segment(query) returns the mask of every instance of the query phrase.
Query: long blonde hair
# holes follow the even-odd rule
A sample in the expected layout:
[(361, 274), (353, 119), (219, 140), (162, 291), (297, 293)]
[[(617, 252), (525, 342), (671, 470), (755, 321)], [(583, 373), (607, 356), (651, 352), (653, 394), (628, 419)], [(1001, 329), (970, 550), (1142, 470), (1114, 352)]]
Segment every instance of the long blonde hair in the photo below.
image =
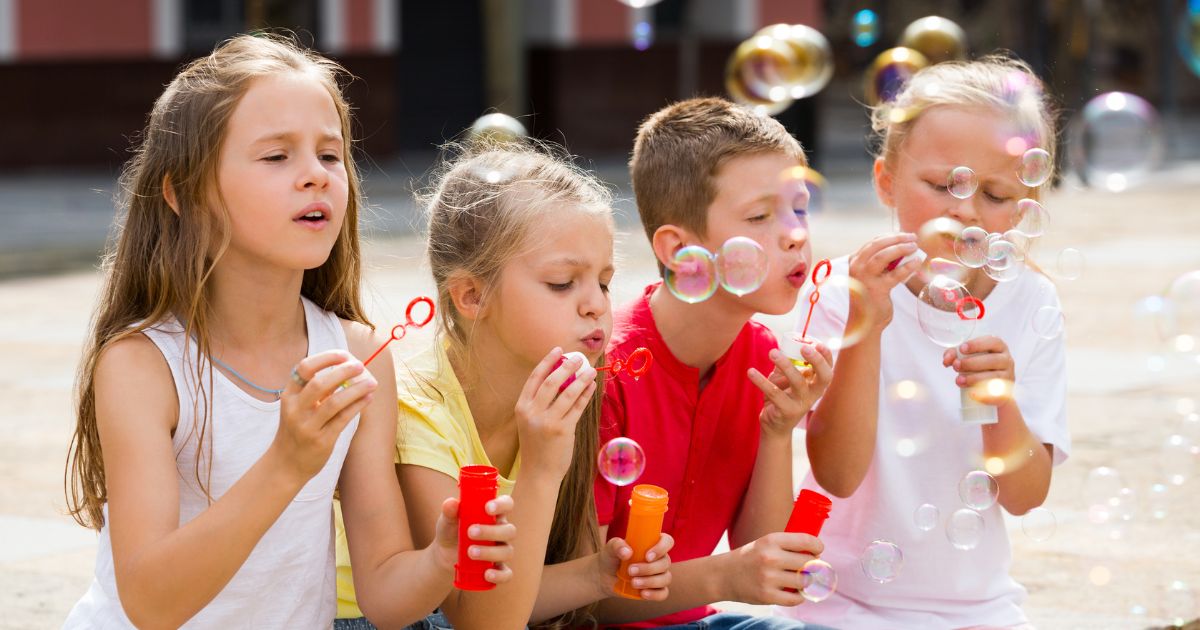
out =
[[(186, 337), (197, 344), (197, 382), (210, 348), (210, 277), (229, 244), (229, 216), (217, 188), (218, 159), (230, 117), (254, 78), (289, 72), (303, 73), (319, 81), (332, 97), (341, 122), (344, 161), (349, 183), (347, 215), (329, 257), (321, 266), (304, 272), (301, 294), (344, 319), (367, 323), (360, 300), (360, 264), (358, 212), (362, 204), (357, 172), (352, 159), (350, 108), (342, 93), (342, 80), (349, 75), (338, 64), (300, 47), (292, 38), (275, 35), (242, 35), (222, 43), (209, 55), (191, 62), (171, 82), (154, 104), (133, 156), (126, 165), (119, 182), (117, 232), (103, 258), (105, 279), (77, 376), (77, 423), (71, 442), (64, 483), (69, 512), (81, 525), (98, 529), (104, 524), (102, 508), (107, 499), (103, 456), (97, 425), (94, 378), (99, 356), (112, 344), (173, 316), (186, 323)], [(208, 364), (206, 389), (196, 382), (196, 448), (199, 456), (209, 440), (211, 414), (207, 400), (212, 384), (212, 370)], [(163, 185), (171, 186), (178, 213), (166, 202)], [(195, 478), (207, 494), (208, 482), (202, 476), (198, 456)]]
[[(470, 145), (452, 145), (446, 148), (449, 155), (436, 175), (434, 188), (422, 197), (428, 212), (428, 255), (437, 290), (440, 335), (447, 339), (452, 352), (469, 361), (470, 327), (460, 319), (449, 292), (450, 281), (461, 274), (481, 281), (485, 288), (483, 300), (487, 300), (505, 264), (534, 244), (527, 242), (531, 226), (548, 212), (580, 211), (611, 220), (611, 193), (592, 175), (573, 165), (561, 150), (548, 144), (498, 143), (483, 140)], [(602, 379), (577, 425), (571, 466), (560, 488), (545, 557), (546, 565), (562, 562), (597, 550), (600, 544), (593, 490), (600, 410), (604, 387)], [(574, 627), (590, 618), (589, 606), (538, 625), (556, 627)]]
[[(1057, 135), (1057, 112), (1041, 81), (1023, 61), (995, 53), (973, 61), (951, 61), (935, 64), (919, 71), (908, 81), (892, 101), (882, 103), (871, 109), (872, 127), (877, 136), (877, 155), (890, 166), (922, 113), (935, 106), (970, 106), (992, 108), (1008, 116), (1016, 125), (1018, 134), (1013, 140), (1022, 151), (1039, 146), (1051, 155), (1051, 164), (1055, 163)], [(1030, 196), (1036, 196), (1040, 190), (1034, 189)]]

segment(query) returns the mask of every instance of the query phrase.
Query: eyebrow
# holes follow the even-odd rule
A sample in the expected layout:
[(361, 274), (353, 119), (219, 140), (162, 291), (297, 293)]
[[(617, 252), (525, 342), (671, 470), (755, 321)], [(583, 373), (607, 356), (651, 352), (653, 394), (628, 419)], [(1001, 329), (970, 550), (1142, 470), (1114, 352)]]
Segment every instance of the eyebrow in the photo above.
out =
[(769, 203), (776, 199), (778, 195), (772, 193), (768, 193), (748, 201), (738, 206), (738, 208), (744, 210), (756, 207), (764, 203)]
[[(281, 140), (293, 140), (298, 134), (291, 132), (278, 132), (262, 136), (254, 140), (252, 144), (259, 144), (272, 141)], [(321, 143), (332, 141), (342, 143), (342, 135), (339, 133), (325, 132), (320, 135), (319, 140)]]
[[(591, 266), (588, 262), (582, 259), (567, 257), (551, 260), (546, 264), (553, 266), (563, 266), (586, 269)], [(602, 271), (607, 271), (615, 269), (611, 263), (602, 268)]]

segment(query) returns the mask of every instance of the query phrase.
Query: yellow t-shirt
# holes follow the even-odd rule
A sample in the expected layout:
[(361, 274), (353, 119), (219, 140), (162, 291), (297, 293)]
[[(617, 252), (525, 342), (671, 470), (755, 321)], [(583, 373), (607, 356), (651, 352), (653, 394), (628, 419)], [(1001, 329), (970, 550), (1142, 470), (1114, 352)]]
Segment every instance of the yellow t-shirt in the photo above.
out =
[[(442, 344), (438, 343), (412, 357), (398, 372), (399, 414), (395, 463), (423, 466), (443, 473), (457, 480), (458, 470), (464, 465), (492, 465), (482, 445), (463, 390), (451, 366)], [(345, 532), (339, 502), (334, 500), (336, 542), (337, 618), (355, 618), (363, 616), (357, 605)], [(498, 493), (510, 495), (520, 467), (519, 450), (508, 477), (498, 477)]]

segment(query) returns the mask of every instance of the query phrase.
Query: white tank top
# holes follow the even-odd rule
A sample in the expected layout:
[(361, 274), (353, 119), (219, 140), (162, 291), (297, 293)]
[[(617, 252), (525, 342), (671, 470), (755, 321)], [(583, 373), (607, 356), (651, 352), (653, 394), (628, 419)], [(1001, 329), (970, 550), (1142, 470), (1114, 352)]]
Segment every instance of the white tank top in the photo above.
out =
[[(235, 575), (219, 594), (185, 624), (184, 628), (329, 628), (335, 615), (336, 590), (332, 525), (332, 498), (346, 454), (360, 419), (356, 416), (343, 430), (325, 466), (302, 489), (258, 543)], [(214, 368), (212, 407), (204, 448), (213, 448), (209, 490), (215, 502), (263, 455), (276, 435), (281, 403), (256, 400)], [(196, 364), (196, 343), (189, 343), (185, 359), (183, 329), (173, 317), (144, 331), (161, 351), (170, 367), (180, 403), (178, 425), (173, 437), (180, 494), (179, 519), (183, 526), (210, 506), (197, 481)], [(68, 616), (64, 628), (133, 628), (118, 599), (106, 506), (92, 585)], [(329, 349), (348, 349), (340, 319), (303, 298), (310, 355)], [(200, 479), (208, 477), (208, 457), (200, 455)], [(208, 386), (208, 364), (202, 366), (200, 384)]]

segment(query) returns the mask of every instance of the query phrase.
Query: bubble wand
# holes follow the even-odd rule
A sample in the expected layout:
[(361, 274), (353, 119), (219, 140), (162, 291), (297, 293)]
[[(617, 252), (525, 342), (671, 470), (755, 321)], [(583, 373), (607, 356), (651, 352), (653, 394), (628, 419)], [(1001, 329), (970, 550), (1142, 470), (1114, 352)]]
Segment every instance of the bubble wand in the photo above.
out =
[[(422, 328), (432, 320), (435, 312), (434, 300), (426, 296), (421, 296), (409, 301), (405, 313), (406, 321), (393, 327), (390, 338), (381, 345), (368, 359), (363, 362), (364, 367), (380, 354), (393, 341), (398, 341), (403, 338), (409, 328)], [(413, 319), (413, 309), (420, 304), (427, 305), (428, 311), (424, 318), (418, 322)]]

